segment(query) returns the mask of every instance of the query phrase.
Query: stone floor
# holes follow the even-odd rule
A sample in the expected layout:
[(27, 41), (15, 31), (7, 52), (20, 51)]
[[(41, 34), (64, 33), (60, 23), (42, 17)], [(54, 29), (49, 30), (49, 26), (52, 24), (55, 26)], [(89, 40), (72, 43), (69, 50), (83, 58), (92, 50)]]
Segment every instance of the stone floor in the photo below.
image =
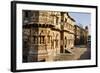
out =
[(74, 48), (70, 50), (70, 53), (65, 53), (59, 54), (53, 58), (55, 59), (53, 60), (57, 61), (70, 60), (77, 60), (86, 59), (90, 59), (90, 48), (85, 47), (87, 46), (80, 45), (79, 46), (75, 46)]

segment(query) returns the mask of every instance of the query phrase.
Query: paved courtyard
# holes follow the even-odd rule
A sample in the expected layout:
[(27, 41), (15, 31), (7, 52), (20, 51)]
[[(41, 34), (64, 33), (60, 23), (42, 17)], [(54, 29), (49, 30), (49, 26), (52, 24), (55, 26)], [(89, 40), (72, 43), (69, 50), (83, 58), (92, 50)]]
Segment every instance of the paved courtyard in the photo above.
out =
[(55, 61), (59, 61), (68, 60), (77, 60), (90, 59), (91, 55), (90, 57), (90, 48), (85, 47), (87, 46), (81, 45), (80, 46), (76, 46), (72, 49), (70, 51), (69, 49), (70, 53), (65, 53), (59, 54), (55, 57), (54, 58)]

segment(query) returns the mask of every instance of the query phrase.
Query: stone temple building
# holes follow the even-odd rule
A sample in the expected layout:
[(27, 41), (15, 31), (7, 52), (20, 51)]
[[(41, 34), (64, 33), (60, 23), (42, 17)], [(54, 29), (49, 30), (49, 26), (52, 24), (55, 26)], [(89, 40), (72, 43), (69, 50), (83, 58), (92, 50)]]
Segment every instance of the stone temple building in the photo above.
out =
[(87, 44), (88, 34), (88, 27), (86, 26), (84, 30), (83, 28), (78, 26), (79, 25), (75, 25), (75, 45), (86, 45)]
[(71, 17), (70, 16), (68, 13), (69, 12), (64, 12), (48, 11), (37, 11), (27, 10), (23, 10), (23, 62), (36, 62), (49, 61), (53, 61), (53, 58), (57, 55), (59, 54), (68, 52), (68, 48), (69, 49), (73, 48), (75, 43), (76, 43), (75, 40), (75, 35), (76, 37), (75, 33), (76, 29), (75, 31), (75, 20)]
[(74, 30), (75, 20), (69, 16), (69, 14), (65, 12), (61, 12), (61, 43), (62, 41), (61, 46), (61, 50), (60, 48), (61, 53), (63, 53), (67, 51), (67, 49), (70, 49), (74, 47), (74, 39), (75, 41), (74, 34)]

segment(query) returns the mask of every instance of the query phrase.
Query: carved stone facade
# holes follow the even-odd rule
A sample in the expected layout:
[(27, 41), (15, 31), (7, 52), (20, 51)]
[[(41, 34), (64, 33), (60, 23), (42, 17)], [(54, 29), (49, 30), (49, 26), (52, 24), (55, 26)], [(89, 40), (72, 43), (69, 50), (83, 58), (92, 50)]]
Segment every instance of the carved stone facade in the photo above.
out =
[(68, 12), (63, 12), (47, 11), (37, 11), (27, 10), (23, 10), (23, 62), (36, 62), (49, 61), (53, 61), (53, 58), (58, 54), (62, 53), (66, 53), (66, 50), (70, 49), (74, 47), (75, 35), (75, 20), (69, 16)]
[(84, 30), (83, 28), (78, 26), (79, 25), (75, 25), (75, 45), (87, 45), (88, 35), (88, 27), (86, 26)]
[(74, 38), (75, 40), (74, 35), (74, 30), (75, 20), (68, 15), (70, 14), (63, 12), (61, 12), (61, 17), (62, 15), (61, 19), (62, 17), (61, 21), (62, 25), (61, 23), (62, 30), (61, 28), (62, 32), (61, 30), (61, 37), (62, 35), (61, 39), (63, 43), (61, 46), (61, 49), (64, 50), (60, 52), (65, 53), (67, 52), (65, 51), (74, 47)]

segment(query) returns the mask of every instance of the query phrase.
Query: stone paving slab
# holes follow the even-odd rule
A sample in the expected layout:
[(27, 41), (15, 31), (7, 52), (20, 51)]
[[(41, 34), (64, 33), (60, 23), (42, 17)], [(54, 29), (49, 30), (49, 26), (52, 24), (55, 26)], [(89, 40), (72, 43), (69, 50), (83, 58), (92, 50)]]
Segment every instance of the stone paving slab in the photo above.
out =
[(82, 54), (85, 54), (83, 53), (87, 51), (87, 48), (85, 47), (80, 46), (82, 47), (74, 47), (74, 49), (71, 49), (71, 53), (67, 53), (59, 54), (53, 58), (55, 59), (53, 60), (57, 61), (70, 60), (78, 60)]

